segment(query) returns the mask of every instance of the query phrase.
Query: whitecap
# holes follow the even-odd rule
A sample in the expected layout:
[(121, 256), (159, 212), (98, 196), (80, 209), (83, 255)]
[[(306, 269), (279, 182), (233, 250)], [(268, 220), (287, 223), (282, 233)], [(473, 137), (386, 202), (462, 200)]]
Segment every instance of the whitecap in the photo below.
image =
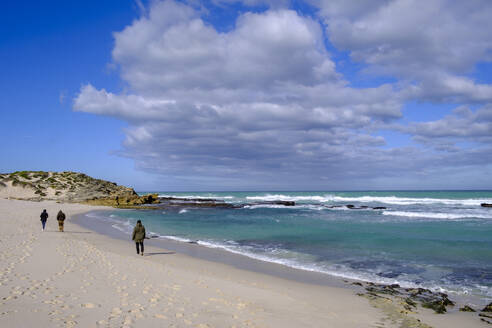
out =
[(453, 220), (458, 219), (468, 219), (475, 218), (488, 219), (492, 219), (492, 215), (484, 215), (473, 213), (446, 213), (424, 212), (418, 212), (396, 211), (385, 211), (381, 213), (384, 215), (399, 216), (417, 218), (445, 219), (449, 219)]

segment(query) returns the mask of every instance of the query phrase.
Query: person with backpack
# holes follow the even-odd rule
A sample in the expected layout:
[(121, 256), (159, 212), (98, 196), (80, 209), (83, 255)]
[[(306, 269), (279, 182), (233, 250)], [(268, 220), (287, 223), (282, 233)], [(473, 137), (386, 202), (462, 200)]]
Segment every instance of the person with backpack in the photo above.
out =
[(42, 231), (44, 231), (48, 216), (49, 216), (46, 209), (44, 209), (40, 216), (40, 220), (42, 224)]
[(60, 210), (57, 215), (57, 219), (59, 228), (59, 231), (62, 232), (64, 231), (64, 221), (66, 217), (64, 213)]

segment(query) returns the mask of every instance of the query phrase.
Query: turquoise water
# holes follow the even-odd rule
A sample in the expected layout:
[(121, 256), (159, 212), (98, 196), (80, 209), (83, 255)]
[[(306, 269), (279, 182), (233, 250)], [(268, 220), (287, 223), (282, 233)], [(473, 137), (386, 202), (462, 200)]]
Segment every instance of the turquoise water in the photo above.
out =
[[(386, 283), (398, 283), (403, 286), (419, 286), (447, 292), (465, 297), (478, 297), (481, 303), (492, 301), (492, 208), (482, 208), (480, 203), (492, 203), (492, 191), (388, 191), (384, 192), (284, 192), (160, 193), (164, 196), (214, 198), (237, 204), (276, 200), (289, 200), (297, 202), (295, 207), (277, 205), (254, 205), (236, 209), (212, 209), (182, 208), (174, 210), (142, 211), (134, 210), (113, 212), (107, 220), (111, 221), (114, 227), (129, 233), (137, 219), (141, 219), (148, 230), (157, 235), (185, 242), (194, 241), (208, 247), (216, 247), (255, 258), (307, 270), (322, 272), (336, 276)], [(366, 209), (328, 208), (327, 206), (347, 204), (373, 207), (382, 206), (387, 208), (382, 210)]]

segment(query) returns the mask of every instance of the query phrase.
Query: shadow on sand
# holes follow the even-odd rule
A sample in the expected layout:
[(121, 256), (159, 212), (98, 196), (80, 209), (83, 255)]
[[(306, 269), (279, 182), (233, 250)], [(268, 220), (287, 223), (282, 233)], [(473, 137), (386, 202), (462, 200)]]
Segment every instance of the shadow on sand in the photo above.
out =
[(144, 256), (162, 255), (168, 255), (175, 254), (175, 252), (152, 252), (150, 253), (145, 253)]
[[(62, 233), (70, 233), (74, 234), (75, 233), (86, 234), (90, 234), (93, 232), (85, 231), (74, 231), (66, 230)], [(43, 232), (47, 232), (58, 233), (61, 231), (55, 230), (46, 230)]]

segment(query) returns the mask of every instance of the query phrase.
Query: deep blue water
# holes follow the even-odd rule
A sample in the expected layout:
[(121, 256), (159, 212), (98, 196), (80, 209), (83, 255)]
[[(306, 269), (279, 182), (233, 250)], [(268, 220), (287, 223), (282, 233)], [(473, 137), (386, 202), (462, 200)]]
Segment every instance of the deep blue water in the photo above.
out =
[[(393, 191), (389, 192), (294, 192), (160, 193), (164, 195), (180, 197), (212, 197), (232, 203), (247, 203), (270, 200), (293, 200), (297, 205), (291, 208), (280, 205), (257, 205), (239, 209), (200, 209), (194, 208), (157, 211), (143, 211), (133, 210), (112, 212), (108, 219), (114, 227), (129, 233), (137, 219), (141, 219), (146, 227), (152, 233), (186, 242), (192, 240), (208, 247), (219, 247), (228, 251), (297, 268), (322, 272), (337, 276), (387, 283), (398, 283), (404, 286), (419, 286), (463, 296), (478, 296), (482, 304), (492, 300), (492, 208), (482, 208), (479, 203), (492, 203), (492, 191), (435, 191), (415, 192)], [(348, 204), (373, 207), (384, 206), (385, 210), (335, 208), (331, 209), (326, 206)]]

